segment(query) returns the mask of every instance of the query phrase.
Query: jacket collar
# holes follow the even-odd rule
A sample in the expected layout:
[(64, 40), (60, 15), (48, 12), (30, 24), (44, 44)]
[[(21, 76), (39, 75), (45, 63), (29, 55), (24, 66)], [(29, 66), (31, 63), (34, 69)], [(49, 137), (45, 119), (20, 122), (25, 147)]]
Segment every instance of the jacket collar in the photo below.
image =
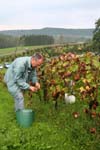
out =
[(31, 57), (29, 57), (28, 62), (28, 68), (30, 71), (35, 69), (37, 67), (32, 68), (31, 63)]
[(28, 62), (28, 68), (31, 69), (32, 69), (31, 62), (31, 57), (29, 57)]

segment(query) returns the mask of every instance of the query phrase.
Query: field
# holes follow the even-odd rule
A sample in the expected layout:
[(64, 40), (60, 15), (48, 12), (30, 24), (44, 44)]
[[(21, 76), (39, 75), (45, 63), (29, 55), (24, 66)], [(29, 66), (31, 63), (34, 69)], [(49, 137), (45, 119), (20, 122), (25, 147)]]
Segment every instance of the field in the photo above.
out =
[(44, 46), (40, 45), (42, 46), (26, 46), (16, 47), (8, 48), (4, 48), (0, 49), (0, 56), (10, 55), (11, 54), (16, 54), (14, 53), (18, 54), (24, 52), (28, 50), (41, 48), (44, 47), (46, 47), (48, 45)]
[[(47, 81), (46, 88), (48, 85), (48, 100), (44, 101), (43, 96), (41, 101), (39, 95), (34, 93), (31, 97), (27, 92), (24, 93), (25, 101), (25, 108), (32, 108), (35, 112), (35, 120), (30, 128), (26, 128), (20, 127), (17, 123), (16, 119), (16, 115), (14, 111), (14, 102), (12, 96), (8, 92), (7, 88), (3, 82), (3, 78), (5, 71), (5, 69), (0, 70), (0, 115), (1, 113), (0, 122), (0, 149), (3, 150), (99, 150), (100, 148), (100, 106), (92, 110), (96, 114), (94, 115), (87, 112), (89, 103), (88, 98), (90, 99), (88, 92), (86, 91), (87, 95), (83, 98), (87, 100), (82, 100), (82, 94), (79, 95), (79, 90), (76, 93), (76, 102), (72, 104), (66, 104), (64, 100), (61, 95), (55, 99), (56, 94), (52, 95), (55, 90), (55, 87), (58, 87), (58, 83), (62, 84), (60, 95), (64, 89), (65, 90), (68, 92), (68, 88), (63, 89), (62, 82), (58, 82), (60, 78), (56, 78), (56, 86), (50, 77), (48, 83)], [(57, 72), (56, 68), (59, 63), (58, 59), (52, 59), (49, 68), (46, 64), (47, 72), (51, 65), (53, 68), (48, 72), (53, 71)], [(76, 85), (73, 90), (80, 89), (80, 86), (84, 86), (82, 82), (83, 76), (77, 81), (75, 81)], [(93, 81), (91, 77), (91, 87), (95, 87)], [(43, 85), (44, 81), (43, 79), (41, 92), (45, 91)], [(100, 98), (100, 87), (98, 93), (98, 101)], [(66, 77), (73, 79), (74, 74), (72, 71), (72, 76)], [(57, 107), (54, 106), (57, 98)], [(96, 62), (96, 67), (100, 66)], [(66, 79), (64, 75), (63, 80)], [(96, 56), (94, 60), (97, 60)], [(72, 67), (70, 71), (74, 69)], [(50, 86), (54, 89), (49, 88)], [(70, 64), (74, 63), (72, 61)], [(54, 72), (52, 73), (57, 75)], [(31, 102), (31, 105), (28, 103)], [(68, 67), (71, 67), (68, 65), (67, 63)], [(63, 63), (59, 64), (62, 65)], [(61, 65), (61, 68), (63, 69)], [(90, 56), (92, 55), (87, 55)], [(83, 62), (84, 58), (82, 61)], [(55, 77), (57, 76), (52, 76)], [(47, 80), (48, 82), (48, 77)]]
[[(99, 141), (100, 137), (99, 131), (100, 133), (100, 123), (96, 119), (92, 119), (84, 113), (84, 109), (86, 106), (86, 104), (78, 100), (77, 99), (75, 104), (70, 105), (60, 104), (58, 110), (54, 110), (54, 106), (52, 103), (48, 103), (40, 102), (38, 98), (34, 96), (33, 101), (33, 107), (35, 111), (35, 120), (31, 128), (23, 128), (19, 127), (16, 121), (15, 114), (13, 107), (14, 103), (12, 98), (9, 94), (5, 86), (1, 84), (0, 85), (0, 97), (0, 115), (1, 113), (0, 122), (0, 146), (1, 150), (33, 150), (31, 149), (38, 150), (45, 150), (49, 149), (54, 150), (54, 149), (59, 150), (68, 150), (66, 149), (73, 150), (78, 150), (76, 149), (85, 150), (96, 150), (100, 149), (100, 145)], [(74, 119), (73, 112), (77, 112), (81, 115), (77, 118), (75, 118)], [(90, 130), (91, 128), (95, 128), (98, 126), (96, 133), (91, 133)], [(26, 99), (26, 104), (28, 100), (29, 99)]]

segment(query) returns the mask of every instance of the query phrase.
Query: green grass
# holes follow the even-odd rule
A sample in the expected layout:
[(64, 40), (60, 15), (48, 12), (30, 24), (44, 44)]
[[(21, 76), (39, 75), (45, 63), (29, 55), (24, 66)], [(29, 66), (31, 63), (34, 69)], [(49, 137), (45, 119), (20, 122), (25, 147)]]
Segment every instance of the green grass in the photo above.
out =
[[(0, 49), (0, 54), (2, 56), (2, 55), (7, 55), (7, 54), (15, 53), (15, 50), (18, 53), (22, 51), (25, 51), (26, 50), (29, 49), (30, 51), (31, 49), (36, 49), (36, 48), (43, 48), (43, 47), (46, 47), (51, 45), (40, 45), (40, 46), (21, 46), (21, 47), (2, 48), (2, 49)], [(17, 50), (17, 51), (16, 50)]]
[[(81, 101), (77, 99), (75, 104), (71, 104), (67, 105), (63, 102), (59, 100), (58, 107), (57, 111), (56, 109), (55, 111), (54, 104), (52, 101), (50, 101), (46, 103), (43, 101), (39, 100), (37, 95), (33, 94), (32, 102), (32, 107), (35, 112), (35, 121), (34, 121), (32, 126), (28, 128), (23, 128), (18, 125), (16, 121), (16, 115), (14, 111), (14, 102), (12, 96), (9, 94), (7, 89), (5, 85), (1, 82), (0, 83), (0, 150), (99, 150), (100, 148), (100, 117), (97, 121), (97, 119), (92, 119), (83, 112), (84, 108), (88, 106), (87, 105), (86, 102)], [(95, 127), (97, 130), (95, 134), (91, 134), (90, 131), (89, 131), (91, 127)], [(79, 117), (75, 119), (72, 114), (74, 112), (79, 112), (80, 116)], [(27, 96), (27, 92), (25, 95), (25, 105), (27, 104), (30, 99)]]

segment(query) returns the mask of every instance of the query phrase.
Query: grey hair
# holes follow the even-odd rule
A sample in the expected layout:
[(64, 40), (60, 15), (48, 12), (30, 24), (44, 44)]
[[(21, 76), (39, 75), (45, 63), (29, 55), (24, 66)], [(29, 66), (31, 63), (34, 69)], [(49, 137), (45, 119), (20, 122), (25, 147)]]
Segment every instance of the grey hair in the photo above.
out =
[(43, 59), (43, 55), (40, 53), (34, 53), (36, 54), (32, 55), (32, 59), (38, 60)]

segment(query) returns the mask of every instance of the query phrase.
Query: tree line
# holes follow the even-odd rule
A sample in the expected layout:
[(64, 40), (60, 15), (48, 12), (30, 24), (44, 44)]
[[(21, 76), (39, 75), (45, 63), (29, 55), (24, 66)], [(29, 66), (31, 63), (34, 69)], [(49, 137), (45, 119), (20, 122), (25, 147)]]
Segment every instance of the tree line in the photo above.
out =
[(44, 45), (53, 44), (54, 42), (54, 40), (52, 36), (44, 35), (32, 35), (28, 36), (22, 36), (20, 39), (20, 41), (23, 41), (20, 43), (24, 43), (25, 46), (29, 46), (30, 44), (30, 46), (35, 45)]
[(6, 35), (1, 34), (0, 37), (0, 48), (17, 47), (15, 46), (28, 46), (39, 45), (43, 45), (54, 44), (54, 38), (52, 36), (44, 35), (32, 35), (28, 36), (26, 35), (19, 37), (17, 37)]
[(2, 35), (1, 33), (0, 38), (0, 48), (5, 48), (12, 47), (16, 46), (17, 43), (15, 42), (19, 40), (17, 39), (19, 38), (11, 36), (7, 35)]

